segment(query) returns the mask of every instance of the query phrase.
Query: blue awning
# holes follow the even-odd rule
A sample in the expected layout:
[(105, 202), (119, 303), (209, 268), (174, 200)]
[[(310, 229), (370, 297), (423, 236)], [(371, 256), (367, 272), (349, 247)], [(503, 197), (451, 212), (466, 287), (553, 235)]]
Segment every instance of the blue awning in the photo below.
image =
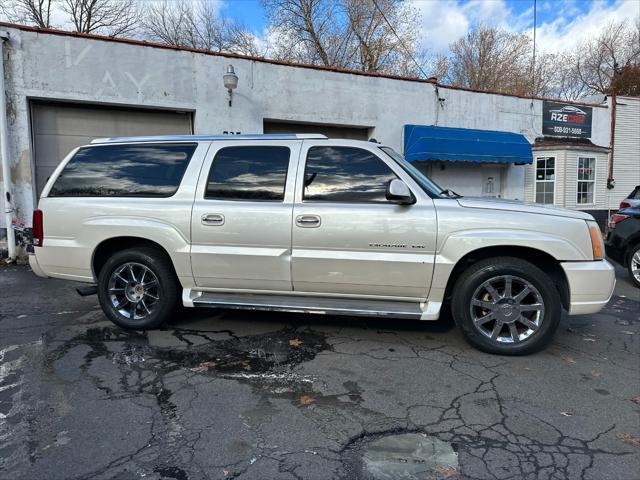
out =
[(409, 161), (461, 161), (491, 163), (532, 163), (532, 147), (523, 135), (509, 132), (444, 127), (413, 125), (404, 125), (404, 156)]

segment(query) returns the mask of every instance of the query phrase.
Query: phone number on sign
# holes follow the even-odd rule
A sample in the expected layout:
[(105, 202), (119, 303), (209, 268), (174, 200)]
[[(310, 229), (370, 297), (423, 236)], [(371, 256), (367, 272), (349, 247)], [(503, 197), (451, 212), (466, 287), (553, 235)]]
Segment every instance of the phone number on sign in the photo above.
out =
[(582, 135), (584, 131), (580, 128), (575, 128), (558, 126), (554, 126), (553, 129), (554, 133), (558, 133), (571, 134)]

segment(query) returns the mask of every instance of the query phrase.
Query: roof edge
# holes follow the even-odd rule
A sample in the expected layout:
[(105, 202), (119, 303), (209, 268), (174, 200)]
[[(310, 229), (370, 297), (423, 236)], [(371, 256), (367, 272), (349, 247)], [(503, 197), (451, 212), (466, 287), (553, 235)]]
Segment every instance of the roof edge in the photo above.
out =
[(149, 41), (126, 38), (119, 38), (102, 35), (90, 34), (47, 28), (0, 22), (0, 27), (5, 28), (12, 28), (23, 31), (37, 33), (71, 37), (139, 46), (178, 51), (182, 51), (201, 54), (209, 56), (238, 59), (270, 64), (278, 65), (355, 75), (432, 84), (436, 84), (435, 79), (426, 79), (396, 75), (346, 69), (278, 60), (225, 52), (216, 52), (208, 50), (181, 46), (177, 46)]
[(556, 150), (577, 150), (594, 151), (602, 153), (607, 153), (611, 150), (609, 147), (597, 145), (596, 144), (590, 145), (582, 145), (562, 143), (549, 143), (545, 144), (533, 144), (531, 149), (535, 151)]
[(209, 50), (178, 46), (127, 38), (119, 38), (102, 35), (80, 33), (56, 29), (38, 27), (4, 22), (0, 22), (0, 28), (10, 28), (30, 32), (87, 39), (154, 48), (195, 53), (211, 56), (252, 61), (282, 66), (286, 66), (346, 74), (370, 77), (431, 84), (439, 88), (519, 98), (535, 100), (548, 101), (603, 108), (608, 108), (608, 105), (576, 101), (570, 101), (554, 98), (513, 94), (495, 91), (477, 89), (440, 83), (434, 78), (421, 78), (346, 69), (278, 60), (223, 52), (214, 52)]

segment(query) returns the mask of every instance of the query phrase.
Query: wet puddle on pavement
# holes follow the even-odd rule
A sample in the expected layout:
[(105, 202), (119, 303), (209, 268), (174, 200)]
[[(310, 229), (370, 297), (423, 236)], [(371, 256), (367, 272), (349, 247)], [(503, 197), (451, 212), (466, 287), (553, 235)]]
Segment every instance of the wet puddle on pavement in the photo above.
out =
[(162, 335), (161, 345), (151, 343), (149, 333), (122, 330), (117, 327), (90, 327), (84, 332), (68, 340), (48, 355), (48, 363), (53, 369), (55, 362), (76, 346), (86, 346), (92, 350), (83, 357), (86, 364), (99, 357), (107, 358), (114, 364), (139, 369), (153, 369), (159, 376), (182, 368), (198, 374), (248, 381), (256, 380), (262, 383), (291, 383), (302, 380), (292, 372), (295, 366), (313, 359), (320, 352), (330, 348), (324, 335), (309, 330), (301, 331), (290, 328), (255, 335), (237, 336), (231, 331), (203, 331), (167, 330), (153, 333)]
[(389, 480), (403, 479), (446, 478), (458, 477), (458, 455), (456, 446), (420, 432), (393, 432), (385, 434), (366, 435), (353, 441), (344, 451), (343, 460), (349, 473), (349, 478), (358, 479)]

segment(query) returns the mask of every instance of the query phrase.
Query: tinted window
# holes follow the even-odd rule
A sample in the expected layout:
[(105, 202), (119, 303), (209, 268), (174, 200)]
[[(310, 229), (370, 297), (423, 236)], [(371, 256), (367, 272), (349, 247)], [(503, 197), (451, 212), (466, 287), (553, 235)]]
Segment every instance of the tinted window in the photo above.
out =
[(446, 196), (443, 189), (424, 173), (417, 168), (413, 163), (407, 161), (405, 158), (390, 147), (380, 147), (380, 149), (395, 161), (423, 190), (423, 191), (431, 196)]
[(311, 201), (360, 203), (365, 202), (386, 202), (386, 192), (387, 186), (391, 180), (397, 177), (383, 161), (368, 151), (356, 148), (346, 147), (313, 147), (308, 151), (305, 174), (304, 200)]
[(67, 164), (51, 189), (49, 196), (72, 196), (89, 197), (102, 196), (125, 197), (135, 196), (148, 197), (167, 197), (173, 195), (177, 190), (189, 161), (197, 145), (193, 144), (146, 144), (144, 145), (116, 145), (87, 147), (80, 149)]
[(631, 199), (636, 199), (640, 200), (640, 187), (636, 187), (629, 197)]
[(209, 174), (205, 198), (212, 199), (265, 201), (282, 201), (284, 196), (286, 177), (289, 161), (290, 151), (288, 147), (268, 146), (243, 146), (223, 148), (216, 154)]

